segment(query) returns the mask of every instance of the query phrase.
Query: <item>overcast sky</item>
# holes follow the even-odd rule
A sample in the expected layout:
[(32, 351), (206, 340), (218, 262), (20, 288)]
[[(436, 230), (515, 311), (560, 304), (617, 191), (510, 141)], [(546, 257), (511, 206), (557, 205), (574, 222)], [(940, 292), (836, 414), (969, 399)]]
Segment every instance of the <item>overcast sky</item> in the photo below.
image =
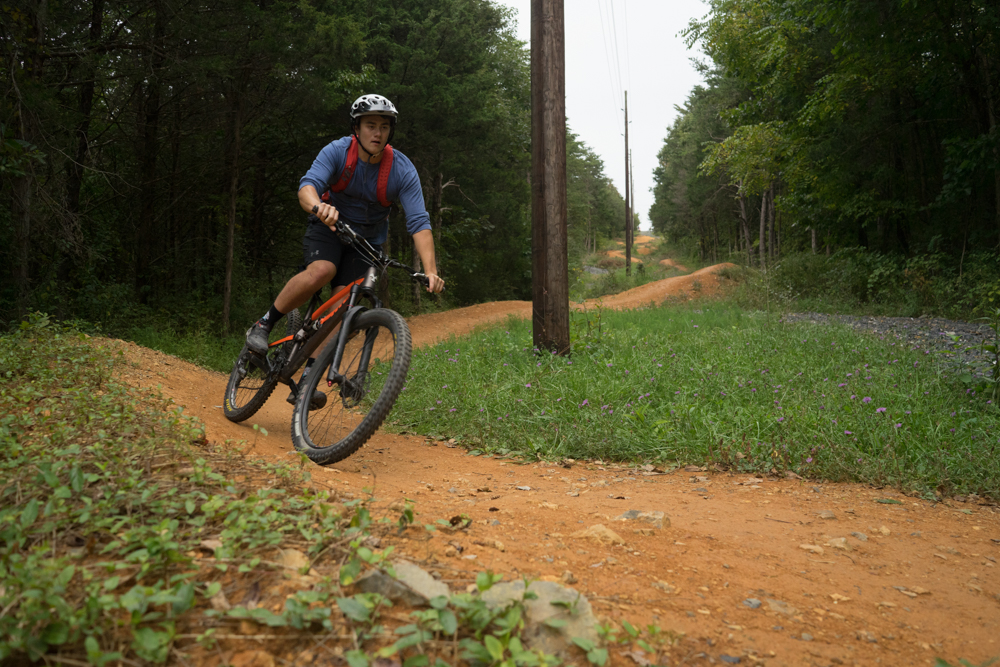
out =
[[(567, 118), (570, 129), (603, 159), (606, 173), (624, 196), (623, 90), (628, 89), (631, 149), (634, 168), (635, 200), (641, 228), (649, 228), (648, 211), (653, 202), (652, 187), (657, 155), (669, 126), (677, 115), (674, 106), (684, 102), (693, 87), (702, 81), (689, 60), (693, 57), (703, 58), (702, 54), (687, 49), (679, 33), (686, 28), (691, 18), (700, 18), (707, 13), (707, 5), (701, 0), (570, 0), (565, 2)], [(530, 0), (493, 0), (498, 4), (506, 5), (517, 11), (518, 37), (530, 45)]]

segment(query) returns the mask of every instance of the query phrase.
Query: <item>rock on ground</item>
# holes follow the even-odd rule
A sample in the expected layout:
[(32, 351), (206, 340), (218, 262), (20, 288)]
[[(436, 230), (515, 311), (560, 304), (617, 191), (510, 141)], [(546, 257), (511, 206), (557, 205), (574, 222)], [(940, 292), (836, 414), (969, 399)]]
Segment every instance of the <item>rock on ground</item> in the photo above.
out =
[(595, 524), (586, 529), (573, 533), (570, 537), (581, 539), (590, 539), (601, 544), (616, 544), (621, 545), (625, 544), (624, 539), (619, 535), (602, 524)]
[(392, 564), (396, 574), (396, 579), (379, 570), (368, 572), (358, 580), (357, 585), (361, 591), (371, 593), (380, 593), (391, 600), (413, 606), (422, 606), (427, 604), (430, 599), (440, 596), (450, 597), (451, 593), (448, 585), (434, 579), (429, 573), (408, 561), (398, 560)]
[[(577, 591), (549, 581), (535, 581), (526, 589), (524, 581), (497, 584), (480, 595), (485, 603), (492, 608), (506, 605), (514, 601), (522, 600), (527, 589), (537, 595), (537, 599), (525, 600), (525, 625), (522, 638), (530, 648), (542, 650), (545, 654), (553, 654), (565, 659), (569, 656), (573, 638), (585, 638), (597, 643), (598, 639), (595, 627), (598, 622), (586, 597)], [(544, 624), (550, 619), (566, 620), (566, 625), (556, 628)], [(558, 605), (552, 603), (567, 603)]]
[(650, 527), (660, 529), (670, 526), (670, 519), (663, 511), (650, 511), (630, 510), (614, 518), (617, 521), (632, 521), (648, 525)]

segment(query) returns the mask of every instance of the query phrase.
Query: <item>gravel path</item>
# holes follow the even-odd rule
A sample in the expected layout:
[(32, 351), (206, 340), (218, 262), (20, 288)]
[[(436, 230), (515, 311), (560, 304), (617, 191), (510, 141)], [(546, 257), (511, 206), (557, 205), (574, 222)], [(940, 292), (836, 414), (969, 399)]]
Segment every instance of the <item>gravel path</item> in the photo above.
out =
[(972, 323), (936, 318), (879, 317), (867, 316), (831, 315), (816, 313), (790, 313), (782, 316), (781, 322), (807, 322), (817, 324), (840, 323), (876, 336), (883, 340), (901, 341), (912, 349), (930, 351), (935, 358), (958, 370), (970, 372), (975, 377), (987, 376), (992, 366), (992, 359), (981, 348), (982, 343), (993, 339), (995, 333), (984, 323)]

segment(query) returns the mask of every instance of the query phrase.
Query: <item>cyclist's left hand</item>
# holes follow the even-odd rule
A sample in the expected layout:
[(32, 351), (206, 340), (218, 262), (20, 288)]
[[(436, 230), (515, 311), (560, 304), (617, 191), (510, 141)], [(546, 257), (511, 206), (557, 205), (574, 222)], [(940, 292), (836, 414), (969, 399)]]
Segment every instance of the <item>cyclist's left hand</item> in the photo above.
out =
[(445, 281), (435, 274), (431, 273), (427, 273), (429, 284), (426, 289), (430, 293), (440, 293), (445, 288)]

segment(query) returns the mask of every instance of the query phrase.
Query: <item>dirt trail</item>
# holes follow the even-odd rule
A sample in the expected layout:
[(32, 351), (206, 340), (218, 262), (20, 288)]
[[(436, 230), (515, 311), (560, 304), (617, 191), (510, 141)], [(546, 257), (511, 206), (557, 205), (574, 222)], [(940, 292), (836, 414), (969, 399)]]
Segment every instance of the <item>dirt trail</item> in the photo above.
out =
[[(648, 244), (655, 240), (655, 237), (643, 235), (634, 238), (633, 245), (633, 253), (636, 255), (650, 255), (654, 250)], [(618, 258), (624, 260), (625, 256), (624, 250), (610, 250), (603, 252), (604, 256), (609, 257)], [(643, 263), (641, 258), (633, 256), (630, 262), (641, 264)], [(618, 245), (623, 246), (626, 244), (622, 241), (617, 241)]]
[[(611, 250), (603, 252), (606, 257), (611, 257), (620, 259), (625, 260), (625, 255), (624, 251), (620, 250)], [(641, 259), (635, 256), (631, 256), (631, 263), (642, 263)], [(641, 254), (647, 254), (645, 253), (640, 253)]]
[[(447, 578), (462, 580), (487, 567), (512, 579), (522, 576), (559, 580), (568, 570), (599, 615), (640, 626), (650, 623), (688, 635), (679, 649), (688, 656), (685, 664), (718, 664), (722, 655), (740, 657), (743, 664), (794, 665), (931, 665), (935, 656), (979, 662), (1000, 653), (1000, 515), (995, 508), (966, 503), (935, 504), (868, 487), (790, 479), (766, 479), (695, 469), (666, 472), (585, 462), (526, 464), (468, 456), (463, 449), (423, 438), (379, 432), (359, 453), (333, 467), (313, 469), (314, 482), (360, 498), (371, 488), (376, 510), (404, 497), (415, 500), (419, 525), (465, 513), (475, 521), (468, 530), (450, 536), (415, 530), (393, 540), (399, 551), (431, 570), (452, 572)], [(281, 386), (260, 412), (243, 426), (226, 421), (220, 406), (227, 377), (130, 343), (119, 343), (126, 354), (125, 379), (137, 385), (157, 387), (204, 421), (210, 441), (238, 446), (249, 454), (287, 461), (292, 457), (289, 435), (290, 409)], [(510, 316), (530, 317), (529, 302), (498, 302), (410, 319), (415, 344), (425, 345)], [(661, 281), (602, 300), (605, 307), (630, 309), (663, 300), (716, 294), (720, 282), (713, 268)], [(665, 512), (670, 524), (658, 530), (613, 519), (632, 509)], [(576, 531), (601, 523), (621, 535), (625, 545), (605, 546), (571, 536)], [(612, 651), (613, 665), (634, 665), (633, 660)], [(266, 437), (252, 430), (253, 423), (268, 429)]]
[(664, 267), (671, 268), (684, 272), (689, 271), (686, 267), (678, 263), (671, 259), (668, 258), (660, 260), (659, 264)]

